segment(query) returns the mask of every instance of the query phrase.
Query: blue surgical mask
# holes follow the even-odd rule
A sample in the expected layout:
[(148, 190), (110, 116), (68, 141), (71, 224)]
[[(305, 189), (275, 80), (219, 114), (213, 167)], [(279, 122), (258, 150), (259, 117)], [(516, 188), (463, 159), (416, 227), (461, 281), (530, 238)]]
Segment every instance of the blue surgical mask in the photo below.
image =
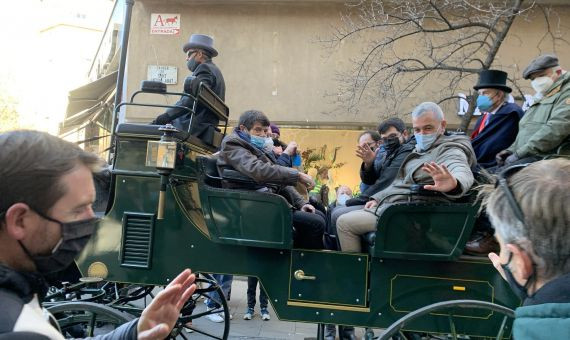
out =
[(273, 152), (274, 144), (273, 139), (270, 137), (266, 137), (264, 141), (264, 144), (263, 149), (267, 152)]
[(346, 205), (347, 199), (348, 201), (351, 197), (351, 196), (345, 193), (341, 193), (343, 194), (338, 195), (337, 200), (337, 205), (342, 205), (342, 206)]
[(490, 97), (486, 95), (479, 95), (477, 98), (477, 106), (481, 111), (486, 112), (493, 106), (493, 103)]
[(416, 149), (420, 152), (426, 151), (427, 150), (431, 147), (438, 137), (439, 135), (439, 128), (435, 133), (429, 134), (423, 134), (415, 133), (416, 145)]
[(254, 135), (250, 135), (250, 142), (255, 146), (260, 149), (263, 149), (265, 144), (265, 137), (256, 136)]

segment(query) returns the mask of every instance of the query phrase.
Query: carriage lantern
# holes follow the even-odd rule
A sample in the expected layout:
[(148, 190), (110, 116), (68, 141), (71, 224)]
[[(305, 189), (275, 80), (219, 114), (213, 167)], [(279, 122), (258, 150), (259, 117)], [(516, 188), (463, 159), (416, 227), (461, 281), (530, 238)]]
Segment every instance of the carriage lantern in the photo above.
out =
[(147, 145), (146, 166), (150, 167), (154, 167), (157, 169), (157, 173), (161, 176), (159, 198), (157, 212), (157, 219), (163, 219), (164, 215), (164, 208), (166, 193), (166, 189), (168, 182), (168, 178), (175, 168), (176, 159), (177, 143), (174, 137), (174, 134), (180, 131), (170, 124), (159, 127), (159, 130), (164, 132), (159, 141), (149, 141)]

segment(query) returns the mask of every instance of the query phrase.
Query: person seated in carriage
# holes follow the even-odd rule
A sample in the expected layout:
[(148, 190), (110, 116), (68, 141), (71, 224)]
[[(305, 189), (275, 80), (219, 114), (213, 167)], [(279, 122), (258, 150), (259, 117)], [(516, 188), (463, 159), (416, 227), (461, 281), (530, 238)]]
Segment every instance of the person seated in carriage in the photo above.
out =
[(474, 176), (471, 169), (476, 163), (476, 158), (469, 139), (462, 135), (449, 135), (445, 133), (446, 123), (442, 109), (437, 104), (430, 102), (423, 102), (412, 111), (412, 120), (416, 146), (414, 150), (405, 158), (392, 184), (372, 196), (363, 209), (349, 212), (340, 216), (337, 221), (337, 232), (342, 251), (357, 252), (361, 250), (360, 235), (376, 230), (378, 217), (383, 210), (383, 206), (392, 203), (410, 201), (411, 185), (423, 185), (424, 192), (433, 194), (427, 195), (413, 196), (413, 200), (424, 201), (451, 201), (465, 195), (470, 189), (474, 182)]
[[(293, 168), (279, 165), (278, 160), (272, 151), (264, 147), (267, 140), (270, 123), (264, 112), (253, 110), (248, 110), (241, 115), (237, 126), (231, 134), (225, 137), (222, 143), (217, 162), (219, 172), (222, 176), (223, 187), (237, 189), (244, 188), (279, 194), (286, 198), (293, 208), (292, 218), (294, 231), (293, 239), (296, 247), (311, 249), (320, 249), (324, 246), (322, 239), (325, 226), (325, 217), (304, 199), (293, 186), (299, 182), (308, 187), (314, 186), (314, 182), (311, 177)], [(259, 185), (255, 188), (224, 178), (224, 169), (236, 170), (251, 179)]]

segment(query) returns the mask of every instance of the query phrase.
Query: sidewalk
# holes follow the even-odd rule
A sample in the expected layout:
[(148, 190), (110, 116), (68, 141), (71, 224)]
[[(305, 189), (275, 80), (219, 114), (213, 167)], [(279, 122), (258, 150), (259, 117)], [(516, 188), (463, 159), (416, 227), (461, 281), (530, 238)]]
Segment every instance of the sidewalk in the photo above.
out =
[[(315, 339), (317, 334), (317, 325), (312, 323), (295, 322), (279, 321), (270, 305), (269, 308), (271, 316), (271, 320), (267, 321), (262, 321), (259, 313), (259, 302), (257, 302), (254, 318), (249, 321), (242, 319), (247, 307), (247, 299), (246, 295), (247, 287), (247, 281), (245, 277), (234, 277), (229, 305), (233, 320), (230, 321), (230, 332), (229, 339), (289, 339), (300, 340), (310, 338)], [(205, 329), (213, 329), (223, 327), (223, 324), (217, 324), (204, 318), (199, 319), (195, 322)], [(211, 339), (211, 338), (194, 332), (184, 334), (190, 339)], [(358, 338), (362, 338), (364, 330), (356, 328), (356, 334)]]

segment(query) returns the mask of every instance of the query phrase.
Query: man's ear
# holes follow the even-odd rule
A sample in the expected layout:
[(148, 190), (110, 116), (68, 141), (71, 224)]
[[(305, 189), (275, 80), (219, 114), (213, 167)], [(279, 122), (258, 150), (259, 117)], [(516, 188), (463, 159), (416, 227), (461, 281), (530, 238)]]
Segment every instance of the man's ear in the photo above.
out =
[(506, 244), (507, 250), (511, 252), (513, 257), (510, 266), (515, 270), (512, 270), (514, 276), (521, 282), (525, 282), (533, 273), (533, 263), (532, 259), (529, 254), (518, 246), (513, 244)]
[(405, 138), (406, 139), (409, 137), (409, 133), (408, 129), (404, 129), (404, 132), (403, 130), (402, 134)]
[(7, 234), (13, 238), (17, 240), (23, 239), (26, 235), (27, 231), (26, 224), (29, 223), (31, 218), (37, 218), (30, 207), (24, 203), (16, 203), (9, 207), (5, 214), (5, 229)]
[(248, 132), (248, 129), (242, 124), (243, 125), (239, 125), (238, 129), (243, 132)]
[(444, 120), (446, 119), (442, 120), (441, 124), (443, 132), (444, 131), (445, 131), (447, 124), (446, 120)]

